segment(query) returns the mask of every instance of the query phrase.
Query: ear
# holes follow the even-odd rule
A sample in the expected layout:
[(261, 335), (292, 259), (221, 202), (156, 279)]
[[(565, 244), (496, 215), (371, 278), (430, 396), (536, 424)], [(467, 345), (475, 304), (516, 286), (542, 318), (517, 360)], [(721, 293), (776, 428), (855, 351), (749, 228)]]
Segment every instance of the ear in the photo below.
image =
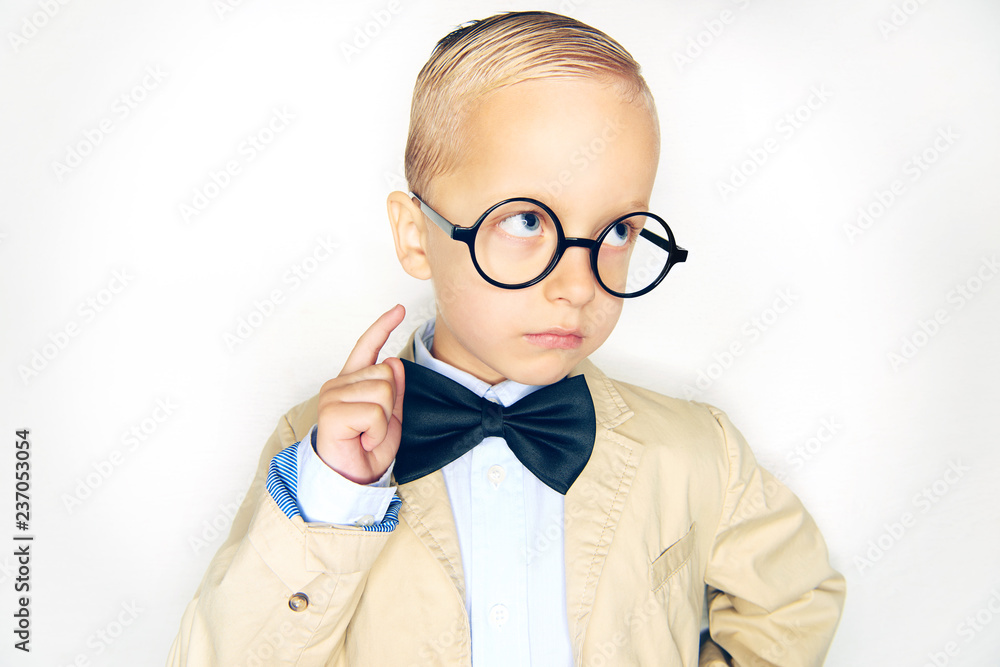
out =
[(409, 275), (422, 280), (431, 279), (430, 265), (427, 259), (427, 228), (425, 218), (417, 202), (406, 193), (399, 191), (394, 191), (387, 196), (387, 211), (398, 260), (403, 268)]

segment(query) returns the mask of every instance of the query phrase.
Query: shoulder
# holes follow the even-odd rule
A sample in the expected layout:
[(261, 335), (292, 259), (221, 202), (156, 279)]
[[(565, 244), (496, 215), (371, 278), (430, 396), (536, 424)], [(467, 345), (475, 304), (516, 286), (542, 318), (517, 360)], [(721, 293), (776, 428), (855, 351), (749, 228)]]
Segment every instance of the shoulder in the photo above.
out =
[(640, 422), (644, 427), (663, 428), (668, 432), (721, 438), (725, 436), (723, 425), (725, 414), (715, 406), (665, 395), (652, 390), (609, 377), (589, 360), (584, 360), (573, 372), (585, 375), (598, 415), (598, 421), (616, 421), (624, 424), (630, 421)]
[(585, 375), (592, 392), (599, 423), (603, 421), (617, 432), (640, 442), (647, 447), (665, 446), (692, 450), (704, 456), (712, 453), (726, 455), (728, 431), (731, 425), (723, 412), (715, 406), (665, 395), (649, 389), (609, 377), (588, 360), (584, 360), (575, 371)]

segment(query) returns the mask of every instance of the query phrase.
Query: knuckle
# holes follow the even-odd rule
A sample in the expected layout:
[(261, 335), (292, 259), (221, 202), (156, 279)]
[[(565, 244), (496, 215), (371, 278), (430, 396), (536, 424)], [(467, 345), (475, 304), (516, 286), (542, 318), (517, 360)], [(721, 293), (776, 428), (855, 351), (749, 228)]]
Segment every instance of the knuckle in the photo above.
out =
[(380, 402), (384, 405), (393, 403), (395, 391), (393, 385), (389, 382), (384, 381), (379, 383), (378, 388), (380, 398)]
[(328, 380), (321, 386), (320, 393), (327, 393), (336, 389), (344, 384), (343, 375), (338, 376)]
[(380, 379), (384, 379), (388, 376), (391, 377), (391, 369), (384, 363), (375, 364), (370, 367), (371, 369), (372, 376)]
[(384, 421), (384, 411), (380, 405), (373, 403), (367, 403), (365, 406), (366, 417), (370, 424), (375, 424), (381, 421)]
[(325, 403), (321, 401), (318, 407), (318, 421), (326, 421), (335, 420), (337, 415), (336, 415), (339, 404), (338, 403), (326, 402)]

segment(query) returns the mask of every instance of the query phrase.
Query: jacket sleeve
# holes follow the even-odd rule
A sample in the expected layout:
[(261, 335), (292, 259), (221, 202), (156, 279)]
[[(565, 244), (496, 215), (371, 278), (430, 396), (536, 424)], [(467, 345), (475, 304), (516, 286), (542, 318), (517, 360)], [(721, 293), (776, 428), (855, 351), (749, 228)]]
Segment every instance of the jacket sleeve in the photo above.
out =
[(168, 665), (196, 667), (265, 664), (325, 665), (346, 663), (343, 656), (346, 630), (361, 597), (369, 571), (392, 533), (304, 522), (299, 516), (288, 518), (265, 487), (272, 458), (297, 440), (286, 414), (266, 444), (254, 480), (234, 520), (229, 537), (212, 560), (195, 595), (183, 614), (180, 630), (170, 650)]
[(706, 570), (710, 635), (716, 645), (703, 647), (703, 664), (743, 667), (792, 666), (801, 667), (822, 665), (840, 619), (845, 597), (845, 579), (831, 567), (826, 545), (816, 524), (795, 495), (758, 465), (746, 442), (724, 414), (712, 408), (712, 412), (722, 429), (731, 469), (722, 511)]

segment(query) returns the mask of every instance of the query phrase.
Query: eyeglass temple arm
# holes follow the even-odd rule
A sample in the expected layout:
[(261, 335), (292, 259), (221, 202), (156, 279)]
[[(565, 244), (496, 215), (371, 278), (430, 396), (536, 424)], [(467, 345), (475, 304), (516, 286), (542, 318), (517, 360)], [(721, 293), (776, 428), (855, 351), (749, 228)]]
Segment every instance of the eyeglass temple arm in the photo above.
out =
[(435, 211), (430, 206), (423, 202), (419, 196), (412, 192), (408, 194), (419, 202), (422, 212), (426, 215), (436, 224), (452, 238), (454, 238), (454, 231), (456, 227)]
[[(671, 253), (671, 245), (669, 241), (644, 229), (640, 232), (640, 236), (650, 241), (665, 251)], [(687, 259), (688, 251), (676, 245), (673, 249), (673, 255), (674, 263), (678, 263), (683, 262)]]

